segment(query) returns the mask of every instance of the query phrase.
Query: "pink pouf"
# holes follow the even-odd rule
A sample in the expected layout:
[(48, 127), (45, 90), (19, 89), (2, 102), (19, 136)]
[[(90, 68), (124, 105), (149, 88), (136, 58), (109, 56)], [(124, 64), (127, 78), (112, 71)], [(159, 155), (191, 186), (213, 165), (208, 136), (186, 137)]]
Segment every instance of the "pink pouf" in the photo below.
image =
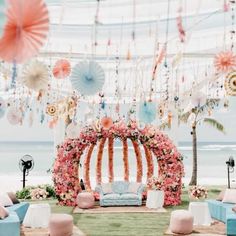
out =
[(170, 229), (172, 233), (179, 234), (188, 234), (192, 233), (193, 229), (193, 217), (191, 213), (189, 211), (185, 210), (176, 210), (171, 213), (170, 224)]
[(49, 223), (49, 232), (50, 236), (72, 236), (73, 232), (73, 218), (71, 215), (65, 214), (52, 214)]
[(94, 201), (94, 197), (92, 193), (88, 192), (82, 192), (78, 194), (77, 199), (77, 206), (82, 209), (84, 209), (93, 208), (95, 200)]

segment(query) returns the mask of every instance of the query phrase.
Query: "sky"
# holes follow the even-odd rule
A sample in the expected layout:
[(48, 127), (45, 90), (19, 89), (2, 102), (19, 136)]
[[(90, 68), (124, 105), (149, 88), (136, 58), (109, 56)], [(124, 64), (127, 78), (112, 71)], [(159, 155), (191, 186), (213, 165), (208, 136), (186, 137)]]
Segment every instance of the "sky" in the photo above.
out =
[[(198, 127), (198, 141), (207, 142), (236, 142), (236, 98), (231, 98), (228, 112), (221, 111), (221, 108), (217, 110), (213, 113), (213, 117), (220, 121), (224, 126), (227, 134), (223, 134), (211, 127), (203, 124)], [(36, 121), (31, 128), (26, 123), (22, 126), (13, 126), (9, 124), (5, 117), (0, 120), (0, 142), (11, 141), (54, 141), (54, 131), (48, 128), (48, 126), (45, 122), (43, 125), (37, 122)], [(176, 129), (167, 132), (174, 141), (184, 142), (189, 141), (190, 143), (192, 138), (190, 134), (191, 131), (189, 125), (182, 125)]]

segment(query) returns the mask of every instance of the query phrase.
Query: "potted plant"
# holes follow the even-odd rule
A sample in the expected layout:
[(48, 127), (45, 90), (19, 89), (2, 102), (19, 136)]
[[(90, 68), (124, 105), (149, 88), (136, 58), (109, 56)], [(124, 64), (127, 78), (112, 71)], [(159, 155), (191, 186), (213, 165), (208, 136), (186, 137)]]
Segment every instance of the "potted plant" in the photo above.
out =
[(162, 208), (164, 204), (164, 191), (162, 190), (164, 186), (164, 183), (162, 178), (153, 176), (152, 177), (148, 179), (147, 184), (147, 199), (146, 206), (149, 208)]

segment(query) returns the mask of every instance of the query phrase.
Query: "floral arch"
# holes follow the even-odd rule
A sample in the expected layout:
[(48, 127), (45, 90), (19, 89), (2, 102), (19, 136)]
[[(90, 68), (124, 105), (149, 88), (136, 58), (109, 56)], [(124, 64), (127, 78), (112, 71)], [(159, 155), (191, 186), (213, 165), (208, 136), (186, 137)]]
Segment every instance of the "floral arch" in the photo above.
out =
[(125, 181), (129, 180), (128, 144), (127, 140), (130, 139), (134, 148), (137, 164), (137, 172), (136, 181), (141, 183), (143, 174), (141, 149), (140, 151), (140, 145), (143, 145), (144, 149), (145, 157), (147, 164), (147, 179), (153, 175), (154, 166), (152, 154), (156, 157), (159, 170), (158, 176), (162, 178), (164, 182), (165, 201), (165, 205), (177, 205), (181, 203), (182, 178), (184, 173), (181, 154), (177, 150), (175, 146), (169, 138), (160, 131), (152, 126), (147, 126), (141, 130), (135, 121), (131, 121), (127, 126), (123, 121), (120, 121), (115, 123), (108, 129), (101, 128), (100, 124), (89, 126), (83, 128), (78, 139), (68, 139), (62, 144), (57, 147), (57, 158), (54, 165), (53, 177), (56, 193), (60, 204), (72, 206), (76, 204), (76, 199), (77, 195), (80, 190), (79, 175), (79, 163), (82, 155), (86, 150), (86, 154), (84, 160), (84, 179), (86, 190), (91, 190), (90, 181), (90, 164), (92, 153), (96, 144), (98, 144), (98, 150), (96, 166), (96, 180), (98, 184), (102, 182), (101, 174), (102, 170), (102, 157), (106, 140), (108, 140), (108, 167), (109, 182), (112, 182), (114, 178), (113, 167), (113, 143), (115, 138), (119, 138), (123, 144), (124, 179)]

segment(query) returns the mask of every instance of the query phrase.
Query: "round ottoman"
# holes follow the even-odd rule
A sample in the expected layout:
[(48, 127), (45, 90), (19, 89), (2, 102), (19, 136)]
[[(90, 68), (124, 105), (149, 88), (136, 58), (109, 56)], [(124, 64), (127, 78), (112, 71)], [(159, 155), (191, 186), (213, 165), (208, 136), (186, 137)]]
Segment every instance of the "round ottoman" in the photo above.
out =
[(52, 214), (50, 218), (49, 225), (49, 232), (50, 236), (72, 236), (73, 232), (73, 218), (71, 215), (65, 214)]
[(82, 192), (78, 194), (77, 199), (77, 206), (82, 209), (84, 209), (93, 208), (94, 206), (94, 202), (95, 202), (93, 194), (89, 192)]
[(170, 224), (170, 229), (172, 233), (179, 234), (188, 234), (192, 233), (193, 229), (193, 217), (191, 213), (189, 211), (185, 210), (176, 210), (171, 213)]

